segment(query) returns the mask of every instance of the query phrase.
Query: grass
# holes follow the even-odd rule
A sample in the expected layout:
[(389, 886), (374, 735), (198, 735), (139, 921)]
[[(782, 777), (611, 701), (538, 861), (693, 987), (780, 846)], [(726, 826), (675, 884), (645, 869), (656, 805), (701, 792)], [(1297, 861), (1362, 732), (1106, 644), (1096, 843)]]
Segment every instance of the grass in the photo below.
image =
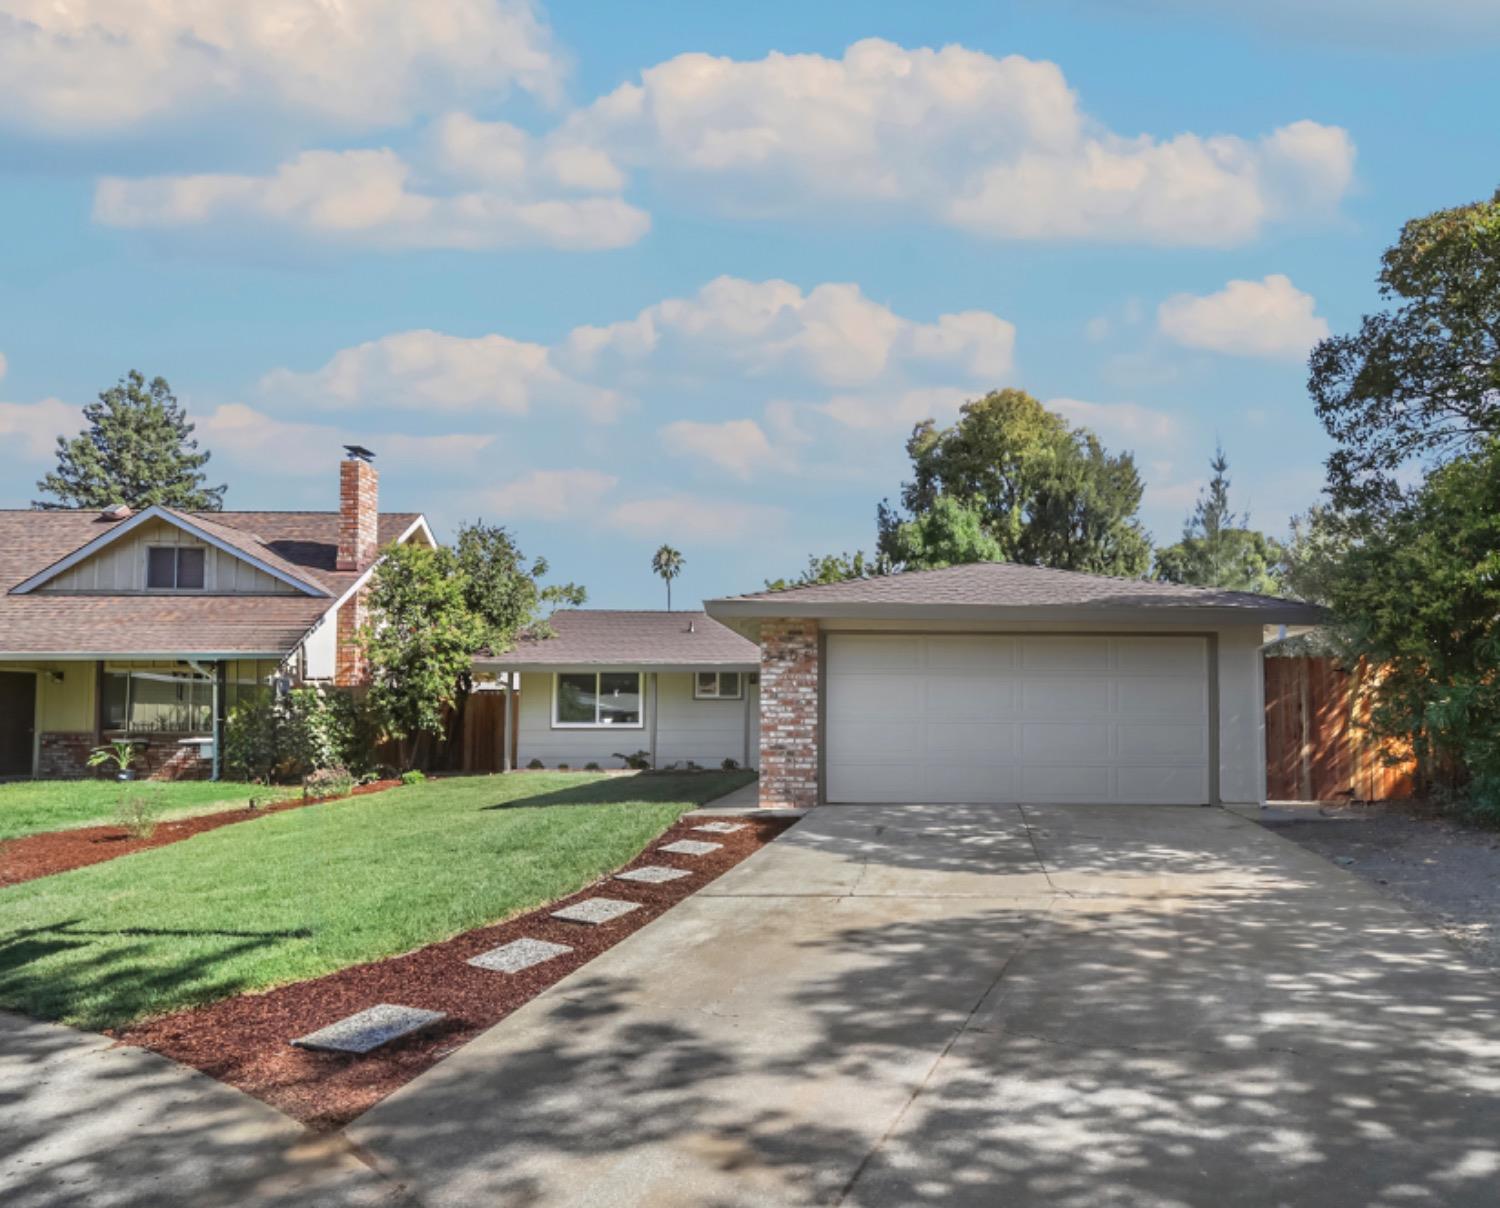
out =
[(630, 777), (548, 772), (441, 780), (275, 814), (97, 865), (0, 889), (0, 1007), (89, 1028), (109, 1027), (251, 990), (302, 980), (430, 943), (561, 898), (629, 860), (687, 810), (749, 781), (744, 772)]
[(111, 823), (122, 793), (150, 798), (157, 807), (162, 821), (245, 806), (252, 796), (262, 799), (292, 795), (300, 790), (232, 782), (156, 782), (146, 781), (122, 782), (102, 780), (30, 781), (0, 784), (0, 841), (34, 833)]

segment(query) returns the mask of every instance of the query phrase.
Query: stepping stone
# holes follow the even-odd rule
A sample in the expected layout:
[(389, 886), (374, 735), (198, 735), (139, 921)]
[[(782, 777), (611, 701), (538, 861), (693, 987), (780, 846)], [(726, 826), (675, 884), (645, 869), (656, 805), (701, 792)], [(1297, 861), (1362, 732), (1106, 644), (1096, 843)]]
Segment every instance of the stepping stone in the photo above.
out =
[(466, 964), (487, 970), (506, 973), (514, 973), (573, 951), (569, 946), (528, 938), (524, 938), (496, 947), (468, 960)]
[(599, 897), (583, 901), (558, 911), (552, 912), (552, 917), (567, 921), (591, 924), (601, 924), (611, 921), (639, 908), (639, 903)]
[(655, 884), (667, 882), (692, 875), (689, 871), (661, 866), (645, 866), (618, 874), (617, 879)]
[(334, 1023), (309, 1035), (291, 1041), (294, 1046), (312, 1050), (364, 1054), (389, 1042), (432, 1025), (445, 1018), (445, 1013), (392, 1004), (379, 1004)]
[(692, 840), (681, 840), (662, 847), (658, 851), (669, 853), (696, 856), (704, 855), (722, 848), (723, 844)]
[(735, 823), (719, 821), (695, 826), (690, 829), (695, 831), (719, 834), (730, 834), (746, 828), (746, 823)]

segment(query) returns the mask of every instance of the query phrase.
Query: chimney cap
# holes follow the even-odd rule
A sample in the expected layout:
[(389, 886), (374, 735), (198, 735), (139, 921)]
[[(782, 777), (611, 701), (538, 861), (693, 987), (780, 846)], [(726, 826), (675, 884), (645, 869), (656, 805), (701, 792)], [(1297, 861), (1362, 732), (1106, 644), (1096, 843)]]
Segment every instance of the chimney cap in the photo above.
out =
[(133, 515), (133, 509), (128, 505), (122, 502), (110, 505), (101, 511), (100, 518), (109, 521), (118, 521), (126, 519)]
[(367, 448), (356, 444), (348, 444), (343, 446), (350, 460), (357, 460), (372, 463), (375, 457), (375, 453)]

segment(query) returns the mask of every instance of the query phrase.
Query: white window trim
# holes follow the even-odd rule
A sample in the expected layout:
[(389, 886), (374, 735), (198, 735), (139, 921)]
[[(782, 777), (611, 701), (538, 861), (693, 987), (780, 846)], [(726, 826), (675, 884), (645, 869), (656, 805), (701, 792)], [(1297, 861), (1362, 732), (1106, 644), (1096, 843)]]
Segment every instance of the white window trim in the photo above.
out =
[[(208, 589), (208, 562), (206, 549), (199, 546), (152, 544), (146, 547), (145, 591), (153, 594), (160, 593), (190, 595), (206, 594)], [(174, 587), (154, 587), (150, 585), (150, 558), (151, 552), (158, 549), (174, 550)], [(184, 588), (175, 585), (180, 575), (180, 558), (183, 550), (192, 550), (201, 553), (203, 560), (203, 585), (195, 588)]]
[[(693, 674), (693, 699), (704, 701), (740, 701), (744, 699), (747, 673), (740, 671), (712, 671), (716, 678), (716, 689), (714, 694), (708, 695), (700, 693), (699, 676), (710, 673), (696, 670)], [(737, 676), (738, 690), (734, 695), (722, 694), (722, 677), (727, 674)]]
[[(552, 678), (551, 727), (555, 729), (574, 729), (612, 731), (643, 730), (645, 726), (646, 703), (645, 698), (645, 680), (644, 673), (637, 671), (611, 669), (602, 671), (554, 672)], [(560, 677), (564, 674), (590, 674), (595, 675), (596, 719), (598, 715), (597, 697), (599, 677), (603, 674), (631, 674), (637, 677), (637, 695), (640, 702), (638, 723), (578, 722), (563, 722), (558, 719)]]

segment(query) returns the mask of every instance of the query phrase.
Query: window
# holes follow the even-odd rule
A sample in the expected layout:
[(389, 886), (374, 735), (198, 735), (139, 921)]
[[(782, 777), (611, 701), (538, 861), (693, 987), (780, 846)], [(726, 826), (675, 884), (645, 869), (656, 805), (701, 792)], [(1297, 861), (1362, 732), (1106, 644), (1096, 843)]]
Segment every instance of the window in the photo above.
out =
[(147, 588), (151, 590), (203, 590), (204, 584), (205, 550), (197, 547), (160, 546), (148, 548)]
[(185, 672), (143, 671), (107, 672), (104, 681), (104, 729), (134, 733), (207, 734), (212, 730), (213, 680)]
[(600, 672), (596, 673), (560, 673), (554, 677), (554, 702), (553, 723), (555, 727), (615, 727), (642, 728), (641, 694), (641, 674), (637, 672)]
[(694, 678), (694, 698), (701, 700), (737, 700), (742, 698), (743, 690), (743, 676), (737, 672), (697, 672)]

